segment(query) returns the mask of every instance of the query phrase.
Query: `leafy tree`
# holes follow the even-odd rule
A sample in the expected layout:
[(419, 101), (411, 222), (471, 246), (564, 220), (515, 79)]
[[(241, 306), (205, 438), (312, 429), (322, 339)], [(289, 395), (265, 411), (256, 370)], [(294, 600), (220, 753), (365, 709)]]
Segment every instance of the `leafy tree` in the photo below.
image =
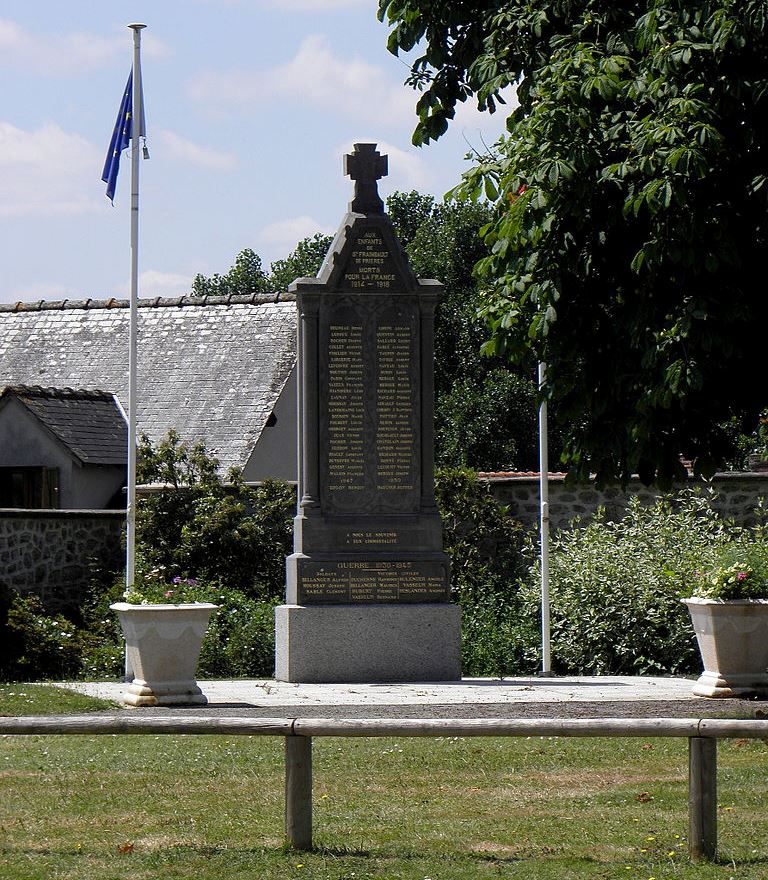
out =
[[(500, 357), (483, 357), (480, 351), (488, 333), (477, 313), (480, 300), (478, 284), (472, 270), (475, 263), (488, 253), (477, 230), (492, 218), (487, 205), (464, 203), (436, 203), (433, 197), (412, 192), (394, 194), (387, 199), (387, 210), (417, 275), (440, 279), (445, 285), (445, 292), (436, 312), (435, 335), (435, 433), (436, 461), (443, 467), (469, 467), (478, 470), (530, 469), (537, 467), (538, 457), (535, 363), (530, 359), (517, 365), (512, 371)], [(557, 427), (552, 428), (553, 456), (557, 451)]]
[[(535, 623), (523, 630), (519, 626), (521, 607), (517, 590), (510, 590), (510, 585), (526, 574), (523, 553), (524, 529), (510, 514), (508, 507), (495, 500), (487, 483), (480, 482), (475, 473), (460, 469), (438, 469), (436, 473), (436, 498), (443, 522), (444, 547), (451, 560), (451, 598), (462, 607), (462, 667), (467, 675), (502, 675), (535, 669), (535, 651), (523, 652), (522, 645), (529, 646), (535, 639)], [(530, 654), (534, 663), (530, 667)]]
[(264, 271), (261, 258), (250, 248), (243, 249), (237, 256), (234, 264), (226, 274), (222, 275), (216, 273), (209, 277), (199, 274), (193, 279), (192, 296), (248, 295), (253, 293), (283, 290), (296, 278), (305, 276), (314, 277), (318, 272), (332, 241), (332, 237), (317, 232), (315, 235), (304, 238), (286, 258), (271, 262), (269, 274)]
[(495, 212), (482, 232), (491, 252), (479, 262), (479, 273), (486, 286), (481, 307), (493, 334), (485, 350), (512, 360), (533, 356), (548, 363), (548, 393), (569, 430), (564, 452), (575, 477), (596, 472), (600, 481), (625, 480), (633, 472), (662, 484), (681, 474), (680, 455), (693, 460), (697, 472), (708, 474), (733, 452), (733, 421), (753, 427), (766, 396), (751, 378), (762, 374), (761, 344), (768, 308), (760, 283), (765, 253), (768, 186), (768, 9), (762, 0), (635, 0), (620, 4), (599, 0), (515, 0), (436, 4), (428, 0), (379, 0), (379, 17), (392, 25), (388, 46), (394, 53), (424, 44), (412, 67), (410, 83), (421, 90), (414, 142), (424, 144), (444, 133), (458, 103), (474, 95), (482, 109), (495, 110), (500, 89), (516, 82), (519, 105), (507, 116), (508, 133), (487, 156), (479, 156), (456, 193), (462, 198), (488, 198)]
[(192, 295), (197, 296), (245, 295), (260, 292), (266, 292), (270, 290), (269, 280), (263, 269), (261, 259), (251, 248), (246, 248), (237, 255), (235, 263), (226, 274), (222, 276), (217, 273), (210, 277), (197, 274), (192, 284)]
[(333, 240), (332, 236), (317, 233), (300, 241), (296, 247), (287, 258), (272, 262), (270, 268), (269, 284), (271, 290), (285, 290), (291, 282), (300, 277), (316, 277)]
[(435, 209), (435, 200), (433, 196), (418, 193), (414, 190), (408, 193), (396, 191), (386, 199), (386, 210), (389, 217), (392, 222), (399, 240), (407, 248), (415, 238), (421, 226), (432, 219)]

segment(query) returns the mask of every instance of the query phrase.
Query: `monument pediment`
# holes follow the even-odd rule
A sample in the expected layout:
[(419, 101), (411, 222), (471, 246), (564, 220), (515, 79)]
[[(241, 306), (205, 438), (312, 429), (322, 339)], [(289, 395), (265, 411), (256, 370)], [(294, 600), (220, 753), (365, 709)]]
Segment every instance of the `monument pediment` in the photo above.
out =
[(396, 236), (391, 222), (386, 215), (363, 215), (350, 213), (345, 218), (316, 281), (326, 290), (353, 293), (387, 293), (392, 295), (411, 293), (418, 289), (419, 283), (411, 268), (406, 254)]

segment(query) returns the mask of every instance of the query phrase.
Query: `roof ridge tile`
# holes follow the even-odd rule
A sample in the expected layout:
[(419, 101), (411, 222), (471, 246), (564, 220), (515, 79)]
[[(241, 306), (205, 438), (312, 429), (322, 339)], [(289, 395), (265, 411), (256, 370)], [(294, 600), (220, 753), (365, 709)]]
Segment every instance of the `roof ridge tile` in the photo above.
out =
[[(218, 296), (191, 296), (142, 298), (137, 301), (137, 308), (183, 307), (196, 306), (200, 307), (241, 304), (259, 305), (268, 303), (295, 302), (296, 293), (279, 291), (265, 293), (257, 292), (246, 294), (230, 294)], [(126, 309), (130, 307), (130, 300), (113, 297), (102, 299), (87, 298), (83, 299), (43, 300), (31, 302), (0, 303), (0, 313), (37, 312), (55, 310), (60, 311), (106, 309)]]

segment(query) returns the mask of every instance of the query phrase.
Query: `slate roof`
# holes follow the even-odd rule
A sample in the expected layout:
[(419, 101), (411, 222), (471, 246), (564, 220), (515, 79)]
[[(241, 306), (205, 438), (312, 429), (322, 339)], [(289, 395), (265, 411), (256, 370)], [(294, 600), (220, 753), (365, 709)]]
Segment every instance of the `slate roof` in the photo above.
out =
[(97, 390), (75, 390), (68, 388), (50, 388), (19, 386), (8, 386), (0, 392), (0, 407), (12, 397), (18, 400), (84, 464), (125, 466), (127, 453), (127, 425), (113, 395)]
[[(224, 471), (231, 466), (244, 467), (295, 363), (296, 298), (289, 294), (140, 300), (138, 311), (137, 429), (156, 441), (174, 427), (185, 441), (203, 440), (209, 450), (219, 458)], [(113, 391), (127, 411), (129, 307), (125, 299), (0, 304), (0, 385), (50, 386)]]

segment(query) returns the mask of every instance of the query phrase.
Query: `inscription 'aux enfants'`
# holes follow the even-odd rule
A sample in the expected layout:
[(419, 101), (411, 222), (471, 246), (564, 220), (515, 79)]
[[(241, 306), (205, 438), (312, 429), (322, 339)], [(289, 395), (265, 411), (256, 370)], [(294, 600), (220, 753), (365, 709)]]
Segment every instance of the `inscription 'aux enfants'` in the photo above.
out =
[(349, 263), (343, 277), (344, 286), (357, 290), (365, 289), (384, 290), (390, 289), (396, 277), (390, 266), (390, 255), (380, 234), (374, 230), (369, 230), (356, 239), (354, 248), (351, 252)]

